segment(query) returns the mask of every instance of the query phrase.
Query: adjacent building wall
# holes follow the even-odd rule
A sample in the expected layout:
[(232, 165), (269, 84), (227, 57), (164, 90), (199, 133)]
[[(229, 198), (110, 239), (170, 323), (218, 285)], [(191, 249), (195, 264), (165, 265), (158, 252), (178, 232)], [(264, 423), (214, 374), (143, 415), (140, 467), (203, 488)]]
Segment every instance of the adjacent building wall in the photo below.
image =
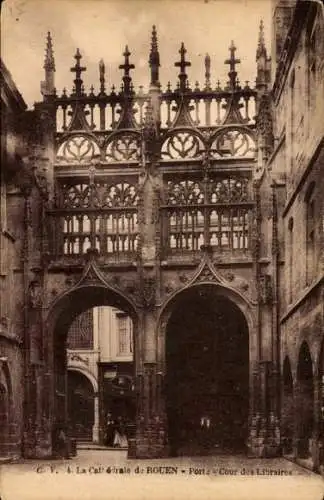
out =
[[(277, 41), (273, 46), (273, 107), (275, 148), (268, 164), (272, 179), (284, 186), (285, 195), (278, 222), (282, 232), (284, 244), (279, 284), (280, 298), (281, 375), (284, 376), (284, 368), (291, 370), (293, 402), (287, 403), (287, 381), (283, 383), (282, 400), (282, 422), (290, 419), (292, 431), (288, 437), (284, 428), (282, 438), (284, 451), (298, 459), (307, 459), (311, 467), (318, 468), (323, 459), (319, 437), (322, 433), (323, 420), (320, 411), (320, 403), (322, 382), (319, 376), (320, 363), (324, 360), (319, 358), (324, 336), (324, 286), (323, 282), (324, 270), (324, 197), (324, 178), (323, 174), (324, 162), (324, 12), (319, 3), (296, 1), (289, 8), (285, 6), (281, 27), (278, 32), (279, 1), (274, 9), (274, 36)], [(313, 405), (312, 423), (300, 416), (300, 404), (306, 406)], [(312, 379), (308, 386), (308, 392), (304, 390), (305, 381), (301, 374), (301, 365), (307, 362), (312, 369), (305, 378)], [(308, 360), (302, 360), (306, 351)], [(301, 392), (303, 402), (299, 401)]]

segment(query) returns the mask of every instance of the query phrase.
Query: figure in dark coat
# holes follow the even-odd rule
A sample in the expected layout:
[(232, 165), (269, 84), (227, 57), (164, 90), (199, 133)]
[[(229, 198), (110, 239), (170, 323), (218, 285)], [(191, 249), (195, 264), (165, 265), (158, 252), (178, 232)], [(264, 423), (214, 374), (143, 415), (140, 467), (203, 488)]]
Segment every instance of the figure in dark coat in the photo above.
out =
[(113, 447), (116, 428), (116, 424), (112, 417), (112, 413), (108, 413), (107, 416), (106, 423), (105, 438), (105, 442), (106, 446), (111, 447)]

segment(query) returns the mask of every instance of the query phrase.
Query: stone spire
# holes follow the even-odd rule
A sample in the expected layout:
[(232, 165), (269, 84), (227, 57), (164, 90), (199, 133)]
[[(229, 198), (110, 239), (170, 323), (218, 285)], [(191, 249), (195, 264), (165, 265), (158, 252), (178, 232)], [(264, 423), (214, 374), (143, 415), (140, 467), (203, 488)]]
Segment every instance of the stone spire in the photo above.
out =
[(45, 57), (44, 64), (45, 76), (45, 80), (41, 84), (41, 92), (44, 97), (55, 94), (55, 64), (53, 48), (52, 40), (50, 32), (48, 32), (46, 40)]
[(263, 20), (261, 20), (259, 29), (258, 44), (256, 54), (257, 71), (256, 84), (256, 88), (259, 90), (265, 89), (270, 80), (270, 61), (268, 57), (267, 58), (267, 53), (265, 44), (264, 31), (264, 27)]
[(151, 49), (149, 58), (149, 62), (151, 73), (151, 85), (153, 85), (160, 86), (159, 79), (160, 56), (159, 53), (158, 48), (157, 33), (155, 25), (154, 25), (152, 30), (151, 45)]
[(256, 59), (257, 61), (260, 57), (264, 57), (266, 58), (267, 56), (265, 44), (264, 33), (264, 24), (262, 19), (261, 18), (259, 29), (258, 45), (256, 53)]
[(47, 71), (55, 71), (55, 64), (53, 48), (52, 40), (50, 32), (47, 33), (46, 48), (45, 54), (44, 69)]

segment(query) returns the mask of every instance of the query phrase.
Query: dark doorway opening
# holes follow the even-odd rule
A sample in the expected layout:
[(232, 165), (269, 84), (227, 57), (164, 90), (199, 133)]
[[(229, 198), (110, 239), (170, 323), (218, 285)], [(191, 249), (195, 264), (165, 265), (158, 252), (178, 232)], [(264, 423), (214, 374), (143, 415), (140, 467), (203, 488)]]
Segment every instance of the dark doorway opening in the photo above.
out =
[(80, 372), (68, 370), (68, 409), (69, 425), (71, 437), (81, 440), (86, 440), (91, 441), (94, 422), (94, 392), (92, 384), (88, 378)]
[(207, 285), (189, 289), (181, 295), (173, 310), (167, 326), (166, 353), (167, 372), (166, 379), (168, 429), (169, 441), (172, 454), (205, 454), (221, 452), (244, 451), (247, 436), (249, 401), (249, 350), (248, 327), (244, 316), (237, 306), (228, 299), (217, 294), (212, 286)]
[(297, 443), (297, 453), (300, 458), (307, 458), (311, 456), (311, 445), (310, 441), (312, 437), (314, 424), (314, 392), (313, 369), (311, 355), (307, 343), (303, 342), (300, 349), (298, 361), (297, 372), (296, 411), (297, 433), (298, 440)]
[(5, 456), (9, 450), (7, 448), (9, 440), (9, 397), (7, 389), (4, 385), (0, 383), (0, 456), (3, 455)]
[(283, 396), (282, 405), (282, 438), (283, 454), (291, 454), (293, 451), (293, 443), (294, 421), (294, 402), (293, 385), (293, 381), (290, 362), (288, 357), (286, 356), (284, 361), (283, 368), (283, 385), (282, 398)]

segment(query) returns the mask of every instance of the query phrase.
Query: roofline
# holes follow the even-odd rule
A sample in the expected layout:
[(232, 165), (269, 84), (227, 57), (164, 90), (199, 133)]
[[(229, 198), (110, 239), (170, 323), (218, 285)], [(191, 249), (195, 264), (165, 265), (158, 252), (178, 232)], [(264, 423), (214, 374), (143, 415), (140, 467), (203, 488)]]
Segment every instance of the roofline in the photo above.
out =
[(10, 97), (14, 100), (16, 104), (20, 109), (21, 111), (25, 111), (27, 109), (27, 105), (17, 87), (10, 73), (2, 59), (0, 57), (1, 69), (1, 75), (2, 79), (1, 86), (5, 85), (9, 91), (10, 95)]

